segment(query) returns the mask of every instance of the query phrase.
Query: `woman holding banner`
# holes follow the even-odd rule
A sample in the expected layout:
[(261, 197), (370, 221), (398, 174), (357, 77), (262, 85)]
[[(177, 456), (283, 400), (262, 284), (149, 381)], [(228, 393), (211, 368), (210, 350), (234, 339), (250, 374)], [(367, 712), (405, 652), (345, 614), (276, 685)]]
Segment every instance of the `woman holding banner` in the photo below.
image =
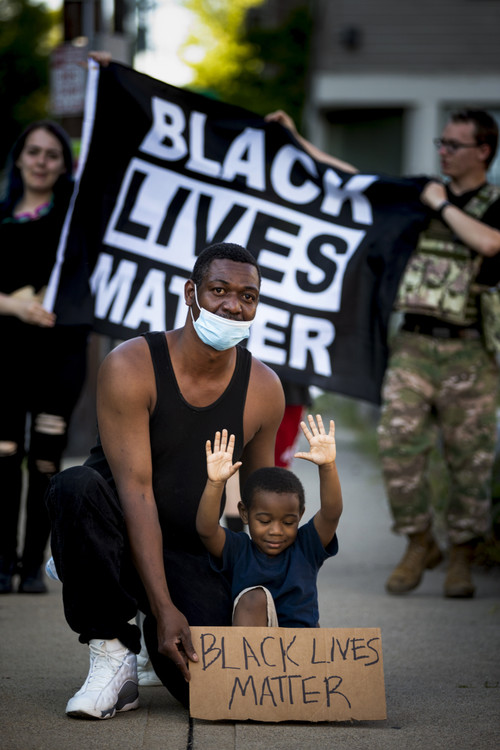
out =
[[(0, 372), (0, 480), (3, 504), (0, 525), (0, 593), (11, 593), (13, 576), (20, 572), (19, 593), (44, 593), (47, 589), (43, 580), (42, 565), (50, 528), (44, 501), (44, 494), (51, 476), (59, 470), (61, 457), (67, 441), (68, 423), (84, 382), (88, 326), (68, 326), (43, 307), (43, 295), (55, 260), (58, 243), (72, 188), (73, 163), (71, 149), (66, 133), (53, 121), (39, 121), (30, 125), (17, 140), (11, 151), (6, 196), (0, 207), (0, 331), (3, 351), (3, 363)], [(23, 553), (20, 562), (17, 555), (19, 519), (22, 489), (22, 464), (26, 455), (28, 479)]]

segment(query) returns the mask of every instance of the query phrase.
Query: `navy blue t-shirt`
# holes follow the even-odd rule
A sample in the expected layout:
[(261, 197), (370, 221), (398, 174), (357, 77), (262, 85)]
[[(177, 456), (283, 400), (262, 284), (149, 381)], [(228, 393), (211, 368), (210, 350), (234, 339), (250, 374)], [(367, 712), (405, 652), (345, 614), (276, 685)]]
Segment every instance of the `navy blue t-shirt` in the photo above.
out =
[(319, 615), (317, 585), (318, 572), (324, 561), (338, 553), (338, 542), (336, 534), (325, 549), (322, 544), (312, 520), (300, 527), (295, 542), (282, 553), (276, 556), (269, 556), (259, 550), (249, 536), (244, 532), (235, 533), (225, 528), (226, 538), (223, 553), (222, 566), (213, 559), (213, 565), (224, 574), (231, 584), (233, 600), (243, 590), (249, 587), (261, 585), (269, 589), (275, 602), (280, 627), (319, 627)]

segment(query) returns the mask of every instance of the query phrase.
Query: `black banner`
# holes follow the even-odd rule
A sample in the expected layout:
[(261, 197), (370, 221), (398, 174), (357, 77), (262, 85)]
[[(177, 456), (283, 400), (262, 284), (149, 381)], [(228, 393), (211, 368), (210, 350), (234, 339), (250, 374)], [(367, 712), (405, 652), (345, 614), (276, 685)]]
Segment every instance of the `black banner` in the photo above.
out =
[[(418, 199), (423, 181), (339, 172), (307, 155), (287, 130), (252, 113), (164, 83), (113, 62), (107, 69), (93, 66), (89, 74), (82, 157), (72, 202), (48, 292), (59, 320), (66, 324), (81, 323), (93, 316), (95, 330), (123, 340), (148, 330), (162, 330), (183, 326), (186, 314), (182, 290), (199, 252), (210, 243), (226, 241), (245, 245), (258, 260), (262, 273), (261, 301), (248, 345), (254, 355), (271, 366), (284, 378), (378, 403), (387, 356), (387, 324), (398, 282), (426, 214)], [(88, 282), (94, 295), (89, 309)]]

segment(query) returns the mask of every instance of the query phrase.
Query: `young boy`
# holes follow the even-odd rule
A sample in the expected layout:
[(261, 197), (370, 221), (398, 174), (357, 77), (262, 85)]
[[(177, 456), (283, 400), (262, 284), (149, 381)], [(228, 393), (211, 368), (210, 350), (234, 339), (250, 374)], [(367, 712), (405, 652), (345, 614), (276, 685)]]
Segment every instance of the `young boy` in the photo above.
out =
[(246, 482), (238, 508), (243, 522), (248, 525), (250, 537), (244, 532), (235, 533), (219, 525), (220, 504), (225, 482), (241, 467), (241, 462), (232, 463), (235, 435), (228, 437), (227, 429), (216, 433), (212, 453), (211, 440), (206, 443), (208, 479), (198, 508), (196, 524), (199, 535), (212, 557), (212, 564), (227, 577), (231, 585), (234, 602), (233, 626), (319, 627), (317, 574), (324, 561), (338, 552), (336, 530), (342, 510), (342, 496), (336, 465), (335, 425), (332, 419), (326, 434), (321, 416), (308, 415), (309, 428), (301, 421), (301, 428), (310, 445), (310, 452), (297, 452), (294, 457), (309, 460), (319, 466), (321, 508), (310, 521), (299, 528), (305, 505), (304, 492), (301, 482), (291, 471), (277, 467), (262, 468), (254, 472)]

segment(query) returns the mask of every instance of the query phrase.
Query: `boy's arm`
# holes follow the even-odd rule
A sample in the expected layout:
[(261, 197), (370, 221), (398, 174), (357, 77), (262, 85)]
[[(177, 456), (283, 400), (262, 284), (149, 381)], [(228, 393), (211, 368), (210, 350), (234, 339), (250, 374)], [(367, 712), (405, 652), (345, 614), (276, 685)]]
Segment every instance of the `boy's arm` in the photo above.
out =
[(207, 478), (207, 482), (199, 504), (196, 519), (196, 529), (202, 541), (206, 548), (213, 556), (218, 558), (222, 557), (225, 540), (225, 533), (219, 522), (219, 514), (220, 504), (225, 482), (216, 483)]
[(207, 482), (199, 504), (196, 519), (196, 525), (197, 531), (204, 545), (213, 556), (218, 558), (222, 557), (225, 540), (225, 533), (219, 522), (219, 516), (220, 502), (226, 481), (240, 468), (241, 462), (232, 463), (235, 439), (233, 434), (228, 440), (227, 430), (223, 430), (222, 435), (218, 431), (215, 437), (213, 454), (210, 439), (206, 443), (207, 465)]
[(333, 420), (330, 420), (329, 434), (325, 432), (321, 416), (317, 415), (317, 427), (312, 416), (308, 414), (309, 430), (304, 422), (301, 422), (301, 428), (310, 445), (310, 451), (296, 453), (295, 457), (309, 460), (318, 465), (320, 484), (320, 510), (315, 514), (313, 522), (324, 548), (330, 543), (336, 531), (343, 507), (341, 488), (336, 465), (335, 426)]
[(321, 505), (320, 510), (314, 515), (314, 524), (323, 545), (325, 547), (329, 544), (335, 535), (343, 508), (341, 488), (335, 461), (331, 464), (326, 464), (319, 466), (320, 490), (320, 499)]

